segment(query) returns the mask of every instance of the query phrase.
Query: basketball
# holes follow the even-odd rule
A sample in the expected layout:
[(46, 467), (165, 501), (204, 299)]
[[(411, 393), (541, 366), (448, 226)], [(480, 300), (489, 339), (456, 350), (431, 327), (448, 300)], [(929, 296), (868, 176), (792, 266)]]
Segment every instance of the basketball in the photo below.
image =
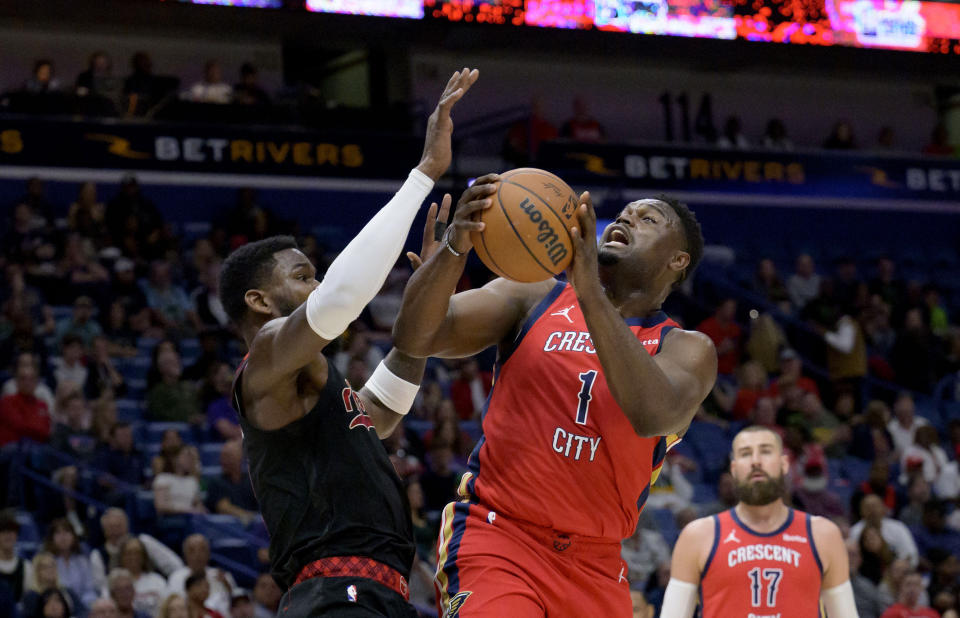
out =
[(568, 230), (577, 223), (576, 210), (579, 204), (579, 197), (562, 179), (547, 171), (534, 168), (519, 168), (501, 174), (500, 186), (492, 197), (493, 205), (482, 212), (478, 219), (486, 224), (483, 232), (471, 232), (471, 238), (477, 255), (490, 270), (503, 277), (520, 282), (532, 282), (541, 281), (557, 275), (567, 268), (573, 256), (573, 244)]

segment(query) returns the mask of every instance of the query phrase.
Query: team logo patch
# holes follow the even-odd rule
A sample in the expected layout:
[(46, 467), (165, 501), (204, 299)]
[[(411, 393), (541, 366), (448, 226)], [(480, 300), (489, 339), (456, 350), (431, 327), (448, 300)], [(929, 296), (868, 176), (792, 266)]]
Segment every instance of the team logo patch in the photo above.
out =
[(550, 315), (553, 316), (561, 316), (565, 318), (569, 323), (573, 324), (573, 319), (569, 315), (570, 311), (575, 308), (575, 305), (571, 305), (563, 309), (555, 312)]
[(357, 589), (355, 585), (351, 585), (347, 587), (347, 595), (348, 601), (353, 602), (357, 602)]
[(375, 429), (372, 420), (366, 413), (365, 408), (363, 403), (354, 391), (348, 386), (342, 390), (342, 397), (346, 412), (351, 413), (356, 411), (356, 413), (352, 418), (348, 426), (350, 430), (361, 426), (370, 429)]
[(557, 538), (553, 540), (553, 547), (557, 552), (562, 552), (569, 548), (572, 542), (569, 536), (565, 534), (561, 534), (557, 536)]
[(444, 618), (455, 618), (459, 616), (459, 612), (469, 597), (472, 593), (472, 591), (461, 591), (452, 597), (449, 602), (445, 613), (444, 614)]

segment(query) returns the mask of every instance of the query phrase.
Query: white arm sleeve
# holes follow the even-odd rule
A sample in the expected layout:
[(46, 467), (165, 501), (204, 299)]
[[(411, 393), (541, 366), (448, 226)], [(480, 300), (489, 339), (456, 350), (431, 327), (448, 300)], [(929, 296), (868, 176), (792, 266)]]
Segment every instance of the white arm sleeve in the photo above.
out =
[(141, 534), (137, 537), (143, 545), (151, 561), (160, 573), (166, 578), (170, 576), (173, 572), (185, 566), (183, 560), (172, 550), (156, 539), (146, 534)]
[(841, 584), (821, 592), (821, 599), (823, 602), (827, 618), (858, 618), (858, 614), (855, 602), (853, 590), (851, 582), (849, 580)]
[(856, 338), (856, 331), (851, 319), (845, 316), (839, 322), (837, 331), (825, 333), (825, 341), (832, 347), (841, 353), (848, 354), (853, 350)]
[(339, 336), (379, 291), (403, 249), (411, 225), (423, 201), (433, 187), (433, 180), (414, 168), (400, 190), (367, 224), (331, 264), (322, 282), (307, 298), (306, 316), (310, 327), (323, 339), (332, 340)]
[(699, 586), (691, 583), (671, 578), (665, 592), (660, 618), (691, 618), (694, 614), (698, 601)]

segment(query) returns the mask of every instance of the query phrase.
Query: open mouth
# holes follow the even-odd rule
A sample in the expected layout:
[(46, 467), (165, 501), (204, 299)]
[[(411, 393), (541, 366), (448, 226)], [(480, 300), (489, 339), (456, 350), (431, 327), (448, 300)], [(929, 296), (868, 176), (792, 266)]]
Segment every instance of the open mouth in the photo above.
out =
[(607, 244), (615, 243), (620, 244), (625, 246), (629, 244), (630, 240), (629, 235), (621, 228), (617, 227), (612, 229), (609, 234), (607, 240)]

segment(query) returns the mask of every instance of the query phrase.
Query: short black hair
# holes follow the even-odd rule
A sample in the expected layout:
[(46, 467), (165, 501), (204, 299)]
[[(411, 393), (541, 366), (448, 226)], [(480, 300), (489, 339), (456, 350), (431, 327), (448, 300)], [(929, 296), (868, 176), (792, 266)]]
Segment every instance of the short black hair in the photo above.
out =
[(247, 313), (245, 295), (248, 290), (264, 287), (276, 264), (274, 254), (280, 251), (299, 248), (293, 236), (284, 236), (275, 236), (243, 245), (230, 254), (224, 262), (220, 275), (219, 295), (225, 311), (233, 323), (238, 324), (242, 322)]
[(692, 210), (684, 203), (675, 198), (662, 194), (653, 198), (670, 206), (679, 218), (683, 228), (685, 240), (684, 250), (690, 255), (690, 262), (673, 286), (677, 286), (691, 275), (699, 263), (703, 255), (704, 241), (701, 226)]
[(5, 509), (0, 512), (0, 532), (7, 532), (11, 531), (19, 534), (20, 526), (13, 509)]

